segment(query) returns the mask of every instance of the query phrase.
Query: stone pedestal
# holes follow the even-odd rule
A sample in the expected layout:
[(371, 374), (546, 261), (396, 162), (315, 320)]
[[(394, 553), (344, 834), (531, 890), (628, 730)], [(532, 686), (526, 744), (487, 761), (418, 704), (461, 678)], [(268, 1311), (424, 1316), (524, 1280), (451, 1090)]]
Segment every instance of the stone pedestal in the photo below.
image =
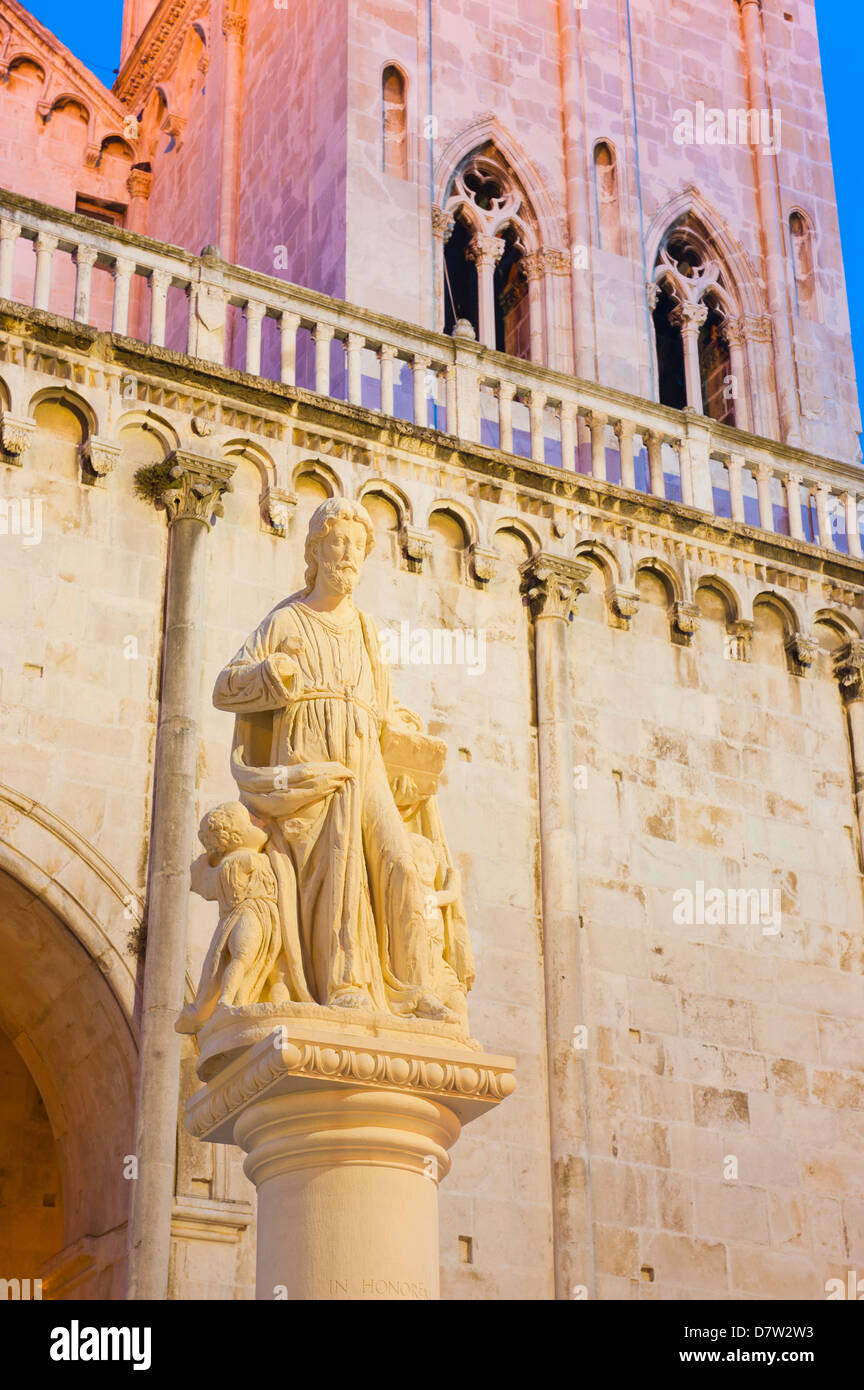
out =
[(350, 1011), (310, 1008), (299, 1015), (268, 1004), (239, 1010), (220, 1008), (201, 1032), (199, 1072), (206, 1084), (187, 1105), (186, 1124), (196, 1138), (242, 1146), (247, 1155), (244, 1166), (258, 1193), (257, 1298), (262, 1299), (433, 1299), (439, 1296), (438, 1183), (450, 1169), (449, 1153), (464, 1124), (499, 1103), (515, 1089), (512, 1059), (489, 1055), (453, 1035), (452, 1026), (387, 1020), (387, 1027), (350, 1020)]

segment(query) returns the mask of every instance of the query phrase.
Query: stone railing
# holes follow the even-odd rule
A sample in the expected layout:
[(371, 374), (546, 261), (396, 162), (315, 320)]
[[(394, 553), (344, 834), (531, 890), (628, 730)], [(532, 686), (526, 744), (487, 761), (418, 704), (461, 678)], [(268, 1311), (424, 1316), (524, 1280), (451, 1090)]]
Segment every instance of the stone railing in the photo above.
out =
[(862, 556), (859, 509), (864, 473), (857, 465), (833, 461), (720, 425), (691, 409), (679, 411), (484, 348), (471, 339), (444, 336), (224, 262), (210, 247), (198, 258), (178, 248), (0, 191), (0, 297), (63, 315), (113, 332), (305, 389), (550, 466), (555, 466), (807, 543)]

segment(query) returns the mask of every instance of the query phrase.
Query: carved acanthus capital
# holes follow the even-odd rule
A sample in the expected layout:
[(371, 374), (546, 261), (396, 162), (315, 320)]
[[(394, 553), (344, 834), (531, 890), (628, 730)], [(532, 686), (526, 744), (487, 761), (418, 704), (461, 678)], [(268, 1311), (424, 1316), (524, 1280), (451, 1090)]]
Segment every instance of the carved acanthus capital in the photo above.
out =
[(290, 521), (296, 509), (298, 500), (297, 495), (276, 487), (269, 486), (264, 489), (262, 500), (262, 519), (269, 530), (283, 538), (287, 535)]
[(223, 515), (222, 497), (231, 490), (231, 479), (237, 464), (203, 458), (184, 450), (175, 450), (163, 464), (141, 471), (138, 476), (156, 501), (160, 502), (165, 506), (170, 526), (179, 520), (195, 520), (211, 528), (216, 517)]
[(738, 318), (726, 318), (720, 327), (720, 334), (722, 338), (729, 347), (739, 347), (743, 345), (744, 339), (744, 325), (742, 320)]
[(707, 319), (708, 309), (704, 303), (680, 303), (672, 312), (669, 317), (672, 324), (680, 329), (682, 336), (697, 333)]
[(476, 264), (478, 272), (484, 269), (492, 269), (501, 258), (506, 248), (506, 243), (504, 239), (499, 237), (481, 233), (474, 236), (466, 249), (466, 256)]
[(683, 600), (678, 600), (673, 603), (672, 610), (672, 625), (675, 632), (689, 645), (701, 622), (701, 611), (696, 604)]
[(539, 253), (539, 260), (541, 268), (545, 273), (564, 275), (569, 274), (571, 265), (570, 251), (552, 248), (542, 248)]
[(621, 629), (629, 630), (631, 620), (639, 610), (640, 596), (637, 590), (614, 584), (610, 584), (606, 591), (606, 598), (610, 609), (612, 625)]
[(0, 218), (0, 240), (14, 240), (18, 238), (21, 233), (21, 224), (8, 218)]
[(834, 653), (834, 674), (838, 681), (842, 698), (846, 704), (864, 700), (864, 641), (856, 639), (845, 644)]
[(470, 548), (471, 565), (474, 576), (478, 581), (486, 583), (495, 577), (499, 569), (501, 556), (495, 548), (485, 548), (474, 543)]
[(566, 622), (574, 615), (579, 594), (586, 591), (591, 572), (588, 567), (569, 559), (541, 552), (527, 559), (520, 567), (522, 592), (528, 600), (534, 618), (557, 618)]
[(95, 436), (90, 436), (79, 446), (79, 456), (85, 480), (103, 479), (113, 472), (120, 458), (120, 445)]
[(818, 642), (812, 637), (800, 632), (796, 632), (785, 642), (785, 649), (799, 674), (807, 674), (815, 661), (819, 649)]
[(31, 443), (36, 424), (34, 419), (23, 417), (16, 417), (4, 411), (0, 420), (0, 443), (4, 452), (12, 457), (9, 461), (20, 464), (21, 460), (20, 456), (28, 449)]
[(418, 564), (431, 557), (433, 546), (432, 532), (406, 524), (400, 528), (399, 535), (400, 546), (406, 558)]
[(432, 220), (433, 230), (436, 236), (441, 238), (444, 243), (448, 241), (454, 228), (455, 222), (454, 216), (450, 213), (438, 207), (432, 208)]
[(152, 172), (138, 168), (133, 168), (128, 176), (126, 184), (130, 199), (149, 199), (152, 185)]

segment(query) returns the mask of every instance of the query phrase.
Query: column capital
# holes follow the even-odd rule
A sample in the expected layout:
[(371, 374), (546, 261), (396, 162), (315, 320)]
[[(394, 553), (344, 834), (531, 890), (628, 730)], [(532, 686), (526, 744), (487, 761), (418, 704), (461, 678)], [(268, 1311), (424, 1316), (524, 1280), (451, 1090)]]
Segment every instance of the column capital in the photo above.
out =
[(237, 464), (202, 457), (184, 450), (176, 450), (161, 464), (140, 470), (135, 479), (140, 493), (165, 506), (169, 527), (179, 520), (196, 520), (211, 528), (216, 517), (223, 515), (222, 496), (231, 490), (231, 479)]
[(79, 457), (86, 477), (88, 472), (94, 479), (103, 479), (113, 472), (120, 458), (120, 445), (108, 440), (95, 436), (89, 436), (79, 447)]
[(41, 231), (37, 234), (36, 243), (37, 252), (53, 252), (58, 247), (58, 236), (47, 232)]
[(801, 632), (796, 632), (785, 642), (785, 649), (797, 671), (801, 675), (807, 675), (814, 662), (819, 650), (818, 643), (816, 639)]
[(466, 255), (477, 264), (478, 271), (487, 268), (493, 268), (501, 258), (506, 248), (506, 243), (503, 238), (477, 233), (466, 248)]
[(19, 223), (9, 218), (0, 218), (0, 240), (17, 239), (21, 233), (21, 227)]
[(634, 422), (627, 420), (618, 420), (613, 427), (613, 431), (616, 437), (619, 441), (624, 438), (632, 439), (636, 431), (636, 426)]
[(753, 468), (754, 474), (758, 481), (771, 481), (774, 476), (774, 468), (770, 463), (763, 461), (756, 464)]
[(436, 237), (440, 237), (444, 243), (448, 241), (454, 228), (455, 222), (453, 215), (438, 207), (432, 207), (432, 221), (433, 231)]
[(673, 603), (672, 610), (672, 627), (679, 637), (684, 639), (685, 644), (689, 645), (701, 622), (702, 613), (697, 604), (684, 600), (678, 600)]
[(744, 336), (746, 341), (769, 343), (772, 341), (772, 326), (770, 317), (766, 315), (762, 316), (747, 315), (743, 317), (742, 322)]
[(864, 699), (864, 641), (856, 639), (845, 644), (836, 651), (833, 657), (835, 677), (838, 681), (842, 698), (847, 705)]
[(728, 346), (733, 347), (743, 346), (744, 337), (744, 328), (743, 321), (739, 318), (726, 318), (720, 326), (720, 335)]
[(75, 261), (77, 266), (88, 266), (92, 267), (96, 262), (98, 255), (97, 249), (86, 245), (78, 245), (75, 250)]
[(602, 412), (594, 410), (590, 410), (585, 413), (584, 419), (590, 430), (597, 428), (604, 428), (608, 423), (608, 415)]
[(571, 256), (569, 251), (565, 250), (544, 247), (537, 253), (541, 270), (553, 274), (565, 275), (569, 274), (571, 265)]
[(679, 328), (683, 336), (697, 333), (706, 320), (708, 312), (707, 306), (702, 303), (680, 303), (672, 312), (669, 317), (671, 323)]
[(245, 306), (244, 313), (247, 322), (252, 323), (261, 323), (266, 313), (266, 307), (263, 303), (249, 300)]
[(133, 168), (127, 178), (126, 185), (131, 199), (149, 199), (152, 185), (152, 172), (144, 169)]
[(479, 546), (476, 542), (471, 544), (470, 551), (471, 564), (474, 575), (477, 580), (484, 583), (488, 582), (496, 576), (500, 567), (501, 556), (497, 549)]
[(520, 590), (528, 600), (534, 618), (555, 618), (567, 622), (574, 614), (579, 594), (587, 591), (591, 570), (587, 567), (567, 558), (540, 552), (527, 560), (520, 566), (521, 580)]
[(16, 417), (7, 412), (1, 412), (0, 417), (0, 446), (5, 453), (11, 456), (15, 463), (21, 463), (20, 455), (24, 453), (31, 444), (36, 425), (35, 419), (27, 417)]
[(398, 355), (398, 350), (395, 346), (387, 344), (383, 344), (379, 347), (378, 354), (379, 360), (384, 361), (390, 360), (391, 361), (396, 359)]

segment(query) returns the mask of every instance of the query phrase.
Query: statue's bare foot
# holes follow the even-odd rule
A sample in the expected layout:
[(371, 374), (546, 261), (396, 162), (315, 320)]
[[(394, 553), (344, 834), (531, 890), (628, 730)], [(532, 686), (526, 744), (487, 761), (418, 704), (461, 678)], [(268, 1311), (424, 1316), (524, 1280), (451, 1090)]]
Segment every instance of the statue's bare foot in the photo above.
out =
[(448, 1022), (457, 1021), (457, 1014), (440, 1001), (437, 996), (425, 990), (415, 1001), (413, 1012), (415, 1016)]
[(328, 1006), (333, 1007), (374, 1011), (375, 1006), (371, 997), (366, 990), (360, 987), (346, 987), (334, 992), (328, 1000)]

